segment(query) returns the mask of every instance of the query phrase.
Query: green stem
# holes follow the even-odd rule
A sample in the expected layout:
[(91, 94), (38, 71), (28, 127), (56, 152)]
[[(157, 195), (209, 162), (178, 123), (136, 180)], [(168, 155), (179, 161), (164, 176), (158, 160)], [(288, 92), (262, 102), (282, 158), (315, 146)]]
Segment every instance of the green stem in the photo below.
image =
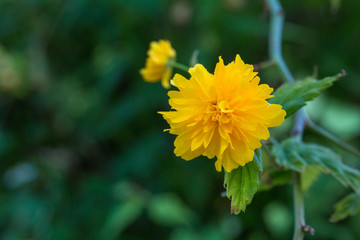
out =
[(301, 178), (301, 174), (297, 172), (293, 172), (293, 181), (294, 185), (293, 192), (294, 204), (295, 224), (295, 228), (293, 238), (293, 240), (302, 240), (304, 236), (304, 232), (303, 231), (302, 226), (305, 226), (304, 204)]
[[(294, 83), (294, 78), (288, 68), (283, 58), (281, 46), (282, 42), (282, 31), (284, 20), (284, 13), (279, 0), (266, 0), (270, 9), (271, 15), (270, 23), (269, 46), (269, 54), (271, 59), (276, 62), (283, 75), (287, 83)], [(302, 240), (305, 233), (315, 234), (313, 229), (305, 224), (304, 203), (301, 182), (301, 174), (297, 172), (293, 172), (294, 202), (295, 224), (293, 240)], [(298, 141), (302, 141), (302, 138), (305, 126), (309, 127), (309, 128), (348, 151), (360, 157), (360, 152), (340, 139), (310, 121), (303, 108), (297, 112), (297, 113), (292, 135), (294, 135)]]
[(257, 64), (254, 64), (254, 71), (258, 71), (258, 70), (274, 66), (275, 65), (277, 65), (276, 61), (272, 60), (266, 60), (268, 61), (264, 61)]
[[(262, 149), (264, 149), (267, 155), (270, 156), (271, 156), (271, 150), (267, 144), (267, 142), (263, 141), (262, 142)], [(270, 139), (270, 137), (268, 141), (271, 142)]]
[[(302, 240), (306, 231), (312, 233), (315, 231), (310, 227), (305, 225), (305, 221), (304, 202), (303, 195), (301, 177), (301, 173), (293, 171), (293, 189), (294, 211), (294, 229), (293, 240)], [(297, 141), (302, 141), (304, 129), (308, 121), (307, 116), (303, 108), (296, 113), (296, 118), (292, 132), (292, 135), (296, 137)]]
[[(284, 13), (281, 5), (278, 0), (267, 0), (270, 9), (271, 15), (270, 24), (269, 47), (269, 52), (270, 58), (276, 62), (284, 77), (287, 82), (290, 83), (294, 82), (294, 78), (288, 68), (283, 58), (281, 46), (282, 42), (282, 31), (284, 20)], [(312, 228), (305, 225), (304, 203), (301, 182), (301, 174), (297, 172), (293, 172), (294, 205), (295, 219), (295, 226), (294, 231), (293, 240), (302, 240), (304, 236), (305, 229), (310, 229), (306, 232), (313, 232)], [(308, 119), (303, 109), (300, 109), (297, 113), (297, 115), (292, 134), (295, 135), (299, 142), (301, 141), (305, 125)]]
[(270, 22), (269, 48), (269, 52), (270, 58), (274, 60), (277, 64), (281, 72), (288, 82), (294, 82), (294, 79), (285, 62), (282, 55), (282, 46), (281, 48), (282, 40), (282, 33), (284, 18), (284, 13), (281, 5), (278, 0), (266, 0), (270, 8), (271, 17)]
[(329, 140), (345, 150), (349, 151), (350, 152), (355, 155), (355, 156), (360, 157), (360, 152), (356, 149), (345, 142), (339, 138), (333, 135), (329, 132), (321, 127), (317, 125), (311, 121), (308, 121), (306, 126), (313, 131), (323, 137)]
[(305, 127), (309, 121), (309, 120), (303, 107), (301, 110), (300, 108), (296, 114), (296, 117), (294, 125), (292, 131), (292, 135), (296, 137), (298, 141), (302, 141), (302, 138)]
[(169, 65), (167, 66), (170, 66), (174, 68), (176, 68), (180, 70), (182, 70), (186, 72), (188, 72), (189, 68), (189, 67), (183, 64), (177, 62), (173, 60), (169, 60), (167, 64)]

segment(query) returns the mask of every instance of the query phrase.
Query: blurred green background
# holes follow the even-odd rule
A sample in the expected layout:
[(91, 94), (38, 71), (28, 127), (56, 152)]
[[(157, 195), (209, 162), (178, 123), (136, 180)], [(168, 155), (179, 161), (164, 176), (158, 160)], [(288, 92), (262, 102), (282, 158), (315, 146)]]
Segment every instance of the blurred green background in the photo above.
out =
[[(162, 132), (168, 125), (156, 111), (169, 109), (166, 92), (159, 83), (151, 84), (142, 80), (138, 70), (143, 67), (150, 40), (169, 39), (177, 52), (178, 61), (187, 64), (194, 49), (200, 50), (199, 60), (212, 72), (220, 54), (229, 63), (238, 52), (245, 62), (253, 64), (268, 60), (269, 15), (264, 1), (236, 0), (147, 0), (21, 0), (0, 0), (0, 169), (1, 173), (0, 210), (0, 239), (10, 240), (21, 239), (168, 239), (175, 240), (260, 239), (291, 239), (293, 227), (292, 190), (290, 185), (277, 187), (270, 191), (257, 193), (247, 211), (237, 216), (230, 215), (230, 200), (220, 197), (223, 190), (223, 174), (215, 171), (214, 161), (202, 158), (187, 162), (173, 156), (173, 136)], [(283, 38), (284, 57), (296, 78), (307, 77), (317, 68), (319, 77), (334, 75), (344, 69), (349, 74), (307, 107), (310, 116), (318, 123), (359, 149), (360, 143), (360, 47), (360, 2), (335, 0), (282, 1), (286, 16)], [(335, 224), (328, 221), (334, 203), (350, 191), (326, 175), (320, 177), (306, 195), (306, 222), (316, 229), (316, 235), (305, 239), (330, 239), (353, 240), (360, 239), (360, 217), (356, 216)], [(281, 82), (281, 77), (275, 68), (260, 70), (261, 80), (276, 88)], [(293, 120), (289, 118), (282, 126), (272, 132), (279, 139), (287, 136)], [(360, 168), (359, 160), (339, 150), (347, 163)], [(325, 142), (307, 131), (304, 140)]]

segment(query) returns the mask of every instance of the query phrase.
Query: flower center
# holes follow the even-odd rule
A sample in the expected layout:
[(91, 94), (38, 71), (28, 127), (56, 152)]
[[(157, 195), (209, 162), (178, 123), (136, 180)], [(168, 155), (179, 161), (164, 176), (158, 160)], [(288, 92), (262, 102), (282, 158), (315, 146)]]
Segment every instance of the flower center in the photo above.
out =
[(229, 104), (226, 100), (223, 100), (218, 103), (214, 103), (208, 107), (208, 112), (209, 114), (210, 112), (212, 121), (217, 121), (222, 123), (226, 123), (230, 122), (230, 113), (234, 112), (234, 109), (231, 109), (230, 105)]
[(218, 105), (218, 106), (221, 111), (221, 112), (226, 113), (230, 113), (235, 111), (233, 109), (229, 109), (230, 107), (228, 102), (224, 100), (222, 100)]

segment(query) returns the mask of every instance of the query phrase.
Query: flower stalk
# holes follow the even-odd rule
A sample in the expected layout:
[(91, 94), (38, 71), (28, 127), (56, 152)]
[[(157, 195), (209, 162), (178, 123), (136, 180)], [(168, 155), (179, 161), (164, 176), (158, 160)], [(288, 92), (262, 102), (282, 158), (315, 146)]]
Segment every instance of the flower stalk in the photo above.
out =
[(172, 59), (168, 61), (167, 66), (169, 67), (178, 69), (183, 71), (188, 72), (189, 68), (189, 67), (183, 64), (179, 63)]
[(274, 65), (278, 65), (277, 64), (274, 60), (270, 60), (262, 62), (261, 62), (257, 64), (254, 64), (254, 71), (258, 71), (258, 70), (274, 66)]

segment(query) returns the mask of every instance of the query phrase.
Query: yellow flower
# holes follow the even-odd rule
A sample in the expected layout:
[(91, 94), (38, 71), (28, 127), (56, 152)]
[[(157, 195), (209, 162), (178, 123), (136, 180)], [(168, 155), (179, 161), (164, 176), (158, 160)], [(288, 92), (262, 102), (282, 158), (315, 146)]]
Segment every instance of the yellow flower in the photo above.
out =
[(172, 72), (172, 68), (168, 67), (168, 61), (174, 59), (176, 55), (175, 50), (171, 46), (170, 42), (166, 40), (160, 40), (157, 42), (154, 41), (150, 43), (150, 48), (147, 53), (148, 57), (146, 60), (145, 67), (140, 70), (140, 73), (145, 81), (150, 82), (156, 82), (161, 80), (161, 82), (164, 88), (169, 88), (170, 86), (169, 81), (171, 77)]
[(228, 172), (251, 161), (254, 155), (254, 150), (262, 146), (260, 140), (270, 138), (268, 128), (278, 126), (283, 122), (286, 114), (281, 105), (269, 103), (265, 100), (271, 98), (273, 89), (266, 84), (259, 84), (260, 80), (256, 72), (253, 72), (253, 66), (243, 62), (238, 54), (235, 61), (225, 66), (220, 56), (213, 76), (199, 63), (188, 71), (192, 77), (188, 80), (177, 73), (173, 79), (172, 84), (177, 87), (179, 91), (169, 91), (169, 103), (174, 111), (160, 112), (170, 126), (169, 132), (177, 136), (174, 143), (175, 147), (174, 153), (187, 161), (203, 155), (209, 158), (217, 158), (215, 165), (217, 171), (221, 171), (222, 167)]

